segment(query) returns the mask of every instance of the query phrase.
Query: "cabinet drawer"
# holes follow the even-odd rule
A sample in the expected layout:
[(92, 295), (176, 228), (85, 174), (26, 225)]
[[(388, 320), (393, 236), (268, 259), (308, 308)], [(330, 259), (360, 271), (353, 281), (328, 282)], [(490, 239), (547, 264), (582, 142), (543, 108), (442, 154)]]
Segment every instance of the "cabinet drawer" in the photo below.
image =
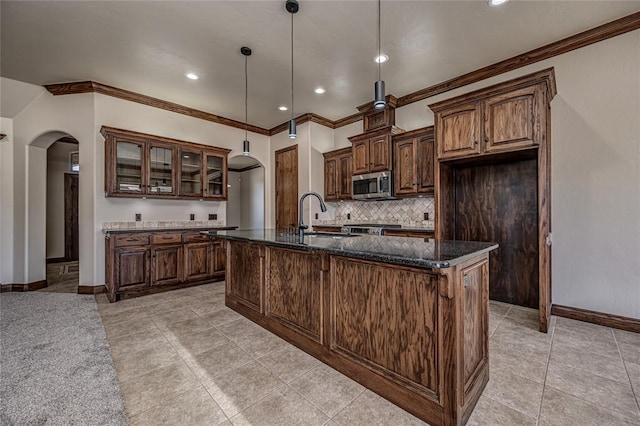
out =
[(155, 234), (151, 236), (151, 243), (154, 244), (159, 244), (178, 243), (178, 244), (182, 242), (182, 235), (180, 234), (166, 234), (162, 235), (158, 234)]
[(208, 242), (210, 238), (208, 235), (204, 235), (197, 233), (186, 233), (182, 236), (184, 237), (184, 241), (185, 243), (198, 242)]
[(115, 236), (115, 241), (114, 243), (115, 247), (133, 246), (137, 246), (148, 245), (150, 237), (149, 234), (137, 234), (135, 235), (121, 235)]

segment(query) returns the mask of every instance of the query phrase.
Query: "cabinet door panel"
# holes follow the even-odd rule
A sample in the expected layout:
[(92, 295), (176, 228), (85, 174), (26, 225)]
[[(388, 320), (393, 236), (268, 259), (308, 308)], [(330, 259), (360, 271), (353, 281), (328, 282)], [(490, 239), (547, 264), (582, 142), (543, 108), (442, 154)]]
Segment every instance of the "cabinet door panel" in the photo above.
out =
[(153, 143), (149, 143), (149, 167), (148, 165), (149, 174), (148, 193), (155, 195), (176, 195), (175, 182), (175, 149), (168, 145)]
[(480, 103), (469, 104), (444, 112), (436, 114), (437, 128), (439, 144), (438, 149), (439, 158), (446, 158), (461, 157), (478, 154), (480, 153)]
[(187, 196), (196, 196), (201, 197), (203, 193), (202, 184), (202, 152), (180, 150), (180, 195)]
[(205, 153), (204, 158), (205, 170), (204, 181), (205, 179), (204, 190), (204, 196), (208, 198), (222, 199), (226, 199), (226, 157), (221, 155)]
[(369, 160), (369, 140), (364, 140), (362, 141), (354, 142), (352, 147), (353, 159), (353, 174), (358, 174), (369, 173), (370, 169)]
[(304, 334), (317, 342), (321, 341), (321, 326), (322, 322), (321, 301), (322, 277), (322, 261), (320, 255), (311, 255), (304, 252), (275, 248), (268, 248), (268, 270), (266, 293), (266, 315), (275, 319), (287, 326)]
[(114, 175), (115, 179), (113, 190), (114, 193), (127, 194), (146, 194), (144, 170), (144, 143), (124, 140), (119, 140), (115, 142), (114, 154), (115, 158), (114, 165), (115, 171)]
[(435, 159), (433, 134), (431, 132), (431, 135), (418, 138), (417, 141), (416, 156), (417, 172), (417, 192), (421, 193), (428, 192), (432, 192), (434, 187), (434, 169)]
[(416, 164), (415, 139), (408, 139), (395, 142), (394, 145), (394, 191), (396, 195), (407, 195), (416, 193)]
[(218, 241), (213, 243), (213, 273), (215, 274), (220, 273), (225, 271), (226, 267), (226, 245), (222, 242)]
[(123, 289), (137, 287), (145, 287), (149, 285), (150, 276), (149, 271), (149, 263), (150, 251), (148, 247), (129, 247), (125, 248), (120, 248), (115, 250), (115, 269), (116, 291)]
[(370, 165), (370, 171), (372, 172), (389, 170), (391, 169), (390, 146), (390, 136), (388, 135), (370, 139), (369, 145)]
[(330, 158), (326, 158), (324, 164), (324, 170), (325, 176), (324, 180), (325, 194), (325, 200), (334, 200), (338, 198), (338, 184), (337, 180), (338, 176), (338, 161), (336, 157), (332, 157)]
[(184, 248), (185, 252), (185, 280), (187, 281), (204, 279), (212, 275), (211, 269), (212, 265), (211, 258), (211, 244), (207, 242), (203, 243), (193, 243), (185, 244)]
[(535, 87), (531, 87), (490, 98), (485, 102), (485, 127), (484, 131), (486, 144), (485, 151), (490, 152), (502, 151), (531, 146), (537, 144), (536, 125), (536, 112), (537, 98), (539, 90)]
[(234, 300), (259, 312), (262, 312), (261, 291), (263, 280), (263, 273), (264, 255), (263, 250), (259, 245), (239, 242), (230, 242), (228, 245), (228, 262), (229, 270), (227, 274), (226, 285), (226, 295)]
[(338, 197), (341, 199), (351, 199), (352, 175), (352, 155), (344, 155), (339, 158), (338, 165)]
[(463, 323), (464, 331), (464, 343), (463, 347), (464, 357), (464, 383), (468, 384), (482, 363), (487, 360), (488, 327), (486, 314), (488, 310), (488, 291), (482, 284), (487, 281), (484, 278), (488, 272), (488, 264), (486, 260), (461, 271), (464, 293), (464, 319)]
[(182, 281), (184, 259), (182, 245), (154, 247), (152, 250), (152, 276), (151, 285), (175, 284)]

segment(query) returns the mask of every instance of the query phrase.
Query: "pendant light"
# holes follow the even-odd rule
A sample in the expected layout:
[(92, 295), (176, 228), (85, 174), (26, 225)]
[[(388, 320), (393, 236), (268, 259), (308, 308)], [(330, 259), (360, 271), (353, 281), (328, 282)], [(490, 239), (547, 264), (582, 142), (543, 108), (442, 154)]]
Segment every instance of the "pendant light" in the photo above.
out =
[(298, 12), (299, 8), (299, 4), (297, 0), (286, 0), (285, 5), (286, 10), (291, 14), (291, 118), (289, 122), (289, 139), (296, 139), (297, 135), (296, 126), (296, 122), (294, 118), (294, 55), (293, 51), (294, 35), (294, 14)]
[(380, 61), (381, 53), (381, 41), (380, 43), (381, 35), (381, 0), (378, 0), (378, 57), (377, 55), (378, 63), (378, 79), (374, 85), (374, 108), (377, 110), (381, 110), (386, 107), (385, 92), (385, 82), (381, 78), (381, 59)]
[(245, 57), (245, 138), (243, 142), (243, 155), (247, 156), (250, 155), (250, 144), (248, 138), (248, 56), (252, 55), (252, 50), (247, 47), (241, 47), (240, 51)]

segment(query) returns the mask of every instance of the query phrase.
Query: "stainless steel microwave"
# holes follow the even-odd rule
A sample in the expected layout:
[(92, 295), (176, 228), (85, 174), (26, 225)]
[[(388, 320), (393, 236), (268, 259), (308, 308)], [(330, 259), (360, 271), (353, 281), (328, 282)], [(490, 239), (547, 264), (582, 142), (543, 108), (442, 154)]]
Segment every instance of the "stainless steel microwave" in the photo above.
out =
[(393, 198), (392, 195), (392, 172), (388, 171), (381, 172), (359, 175), (354, 175), (352, 178), (352, 198), (364, 200), (385, 199)]

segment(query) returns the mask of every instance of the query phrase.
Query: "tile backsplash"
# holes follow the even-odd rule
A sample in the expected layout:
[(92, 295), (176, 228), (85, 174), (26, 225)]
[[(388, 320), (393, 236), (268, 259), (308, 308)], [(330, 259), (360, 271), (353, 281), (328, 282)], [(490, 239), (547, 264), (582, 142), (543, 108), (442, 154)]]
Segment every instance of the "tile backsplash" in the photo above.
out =
[[(324, 214), (324, 220), (315, 220), (314, 223), (318, 225), (325, 224), (375, 223), (394, 224), (401, 224), (407, 227), (417, 227), (434, 228), (434, 197), (424, 197), (422, 198), (411, 198), (394, 200), (364, 201), (348, 200), (341, 202), (329, 202), (325, 203), (333, 210), (333, 218), (329, 218)], [(424, 213), (428, 213), (429, 220), (424, 220)]]
[(143, 229), (186, 228), (192, 228), (225, 226), (224, 221), (220, 220), (200, 221), (141, 221), (131, 222), (127, 221), (121, 222), (103, 222), (102, 231), (124, 229)]

